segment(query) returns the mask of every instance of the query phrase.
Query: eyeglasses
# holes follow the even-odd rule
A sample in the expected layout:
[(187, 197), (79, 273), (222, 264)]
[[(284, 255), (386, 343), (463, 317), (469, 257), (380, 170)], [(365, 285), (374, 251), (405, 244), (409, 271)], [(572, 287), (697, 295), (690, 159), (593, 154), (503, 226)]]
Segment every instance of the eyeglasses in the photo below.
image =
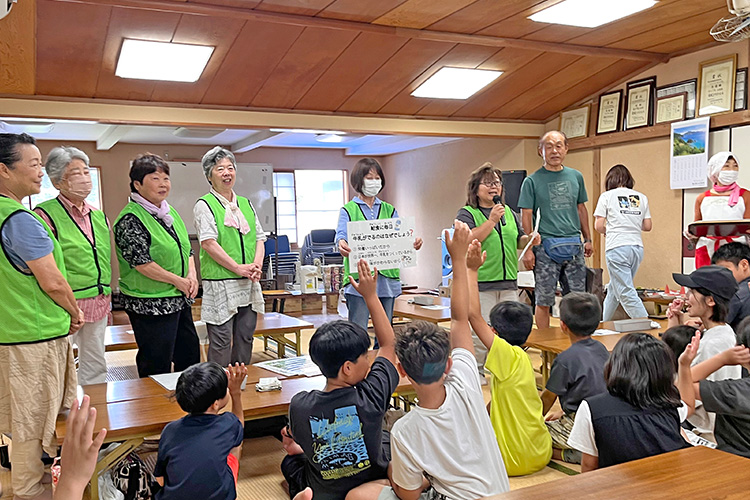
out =
[(492, 187), (499, 187), (502, 185), (501, 181), (494, 181), (490, 182), (482, 182), (481, 184), (491, 188)]

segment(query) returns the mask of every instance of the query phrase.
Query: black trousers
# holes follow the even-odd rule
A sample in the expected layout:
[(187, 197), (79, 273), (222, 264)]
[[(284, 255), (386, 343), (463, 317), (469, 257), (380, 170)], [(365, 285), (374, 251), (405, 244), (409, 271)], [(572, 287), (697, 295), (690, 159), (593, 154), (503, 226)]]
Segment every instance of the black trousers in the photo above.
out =
[(288, 484), (290, 497), (292, 499), (301, 491), (305, 489), (309, 485), (306, 477), (305, 466), (306, 458), (304, 454), (300, 454), (296, 455), (287, 455), (283, 460), (281, 464), (281, 470), (284, 477)]
[(192, 316), (190, 307), (185, 307), (181, 311), (165, 315), (143, 315), (127, 311), (133, 330), (138, 347), (136, 361), (139, 377), (143, 378), (151, 375), (171, 372), (173, 362), (175, 371), (181, 371), (196, 363), (200, 362), (200, 353), (199, 342)]

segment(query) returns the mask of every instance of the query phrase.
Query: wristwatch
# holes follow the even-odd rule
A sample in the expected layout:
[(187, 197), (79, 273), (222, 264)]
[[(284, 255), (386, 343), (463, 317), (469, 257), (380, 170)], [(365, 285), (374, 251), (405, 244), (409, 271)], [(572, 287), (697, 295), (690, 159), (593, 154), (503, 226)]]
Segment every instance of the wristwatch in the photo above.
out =
[(587, 239), (584, 239), (584, 244), (586, 243), (590, 243), (593, 241), (589, 238), (585, 238)]

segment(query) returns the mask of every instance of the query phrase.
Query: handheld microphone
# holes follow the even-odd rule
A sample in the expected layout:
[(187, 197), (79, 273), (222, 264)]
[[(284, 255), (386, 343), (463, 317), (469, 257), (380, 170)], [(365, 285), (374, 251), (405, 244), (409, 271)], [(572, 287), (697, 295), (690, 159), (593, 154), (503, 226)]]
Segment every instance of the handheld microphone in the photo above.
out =
[[(497, 205), (502, 203), (502, 199), (501, 196), (497, 195), (496, 194), (493, 198), (493, 202)], [(502, 226), (504, 226), (506, 225), (505, 216), (503, 215), (500, 220)]]

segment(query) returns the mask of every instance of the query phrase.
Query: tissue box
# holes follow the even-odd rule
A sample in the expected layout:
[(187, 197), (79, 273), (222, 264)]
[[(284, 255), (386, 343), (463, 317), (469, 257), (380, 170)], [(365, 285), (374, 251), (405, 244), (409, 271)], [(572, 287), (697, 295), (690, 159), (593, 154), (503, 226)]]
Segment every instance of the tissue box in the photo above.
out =
[(651, 329), (651, 320), (647, 318), (639, 318), (641, 319), (636, 319), (618, 320), (613, 322), (615, 331), (622, 333), (631, 332), (642, 331), (646, 331)]
[(413, 297), (413, 302), (418, 305), (426, 306), (435, 304), (434, 303), (434, 298), (430, 296), (421, 296), (417, 295)]

